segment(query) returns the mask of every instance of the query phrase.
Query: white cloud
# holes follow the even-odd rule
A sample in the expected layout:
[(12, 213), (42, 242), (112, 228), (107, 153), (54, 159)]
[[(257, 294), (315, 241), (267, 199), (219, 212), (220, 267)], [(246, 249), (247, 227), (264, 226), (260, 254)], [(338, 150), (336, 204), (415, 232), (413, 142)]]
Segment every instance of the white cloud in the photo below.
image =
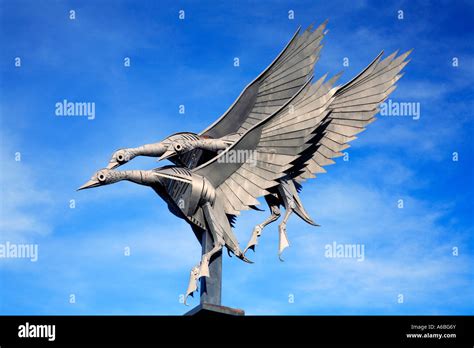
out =
[(15, 161), (15, 155), (18, 151), (22, 156), (22, 151), (21, 146), (14, 145), (10, 137), (3, 132), (1, 136), (2, 142), (2, 146), (0, 152), (0, 161), (1, 165), (0, 176), (0, 188), (1, 192), (0, 209), (0, 235), (2, 240), (21, 241), (28, 237), (48, 235), (52, 229), (51, 223), (49, 218), (51, 213), (49, 207), (53, 199), (51, 193), (38, 185), (36, 176), (34, 170), (23, 157), (21, 161)]

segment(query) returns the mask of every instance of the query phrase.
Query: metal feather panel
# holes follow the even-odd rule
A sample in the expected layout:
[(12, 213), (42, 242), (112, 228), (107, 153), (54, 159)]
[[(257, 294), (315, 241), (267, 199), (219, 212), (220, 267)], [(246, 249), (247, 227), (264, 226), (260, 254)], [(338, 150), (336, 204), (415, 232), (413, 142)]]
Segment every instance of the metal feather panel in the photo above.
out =
[(329, 106), (327, 119), (313, 132), (320, 135), (314, 147), (314, 155), (303, 165), (297, 161), (292, 169), (295, 174), (294, 178), (299, 182), (306, 180), (310, 173), (322, 172), (321, 167), (335, 163), (332, 159), (343, 155), (342, 151), (350, 147), (347, 143), (355, 139), (355, 135), (363, 131), (371, 123), (375, 121), (375, 116), (379, 111), (380, 104), (397, 88), (395, 84), (401, 77), (400, 71), (408, 64), (407, 58), (411, 51), (397, 56), (397, 51), (382, 60), (382, 53), (378, 55), (374, 61), (356, 77), (344, 85), (335, 89), (334, 97)]
[[(311, 133), (327, 115), (327, 110), (332, 100), (332, 96), (336, 90), (331, 88), (334, 78), (324, 83), (322, 82), (311, 85), (309, 80), (286, 104), (281, 106), (279, 110), (248, 130), (232, 145), (208, 162), (193, 170), (194, 173), (207, 178), (217, 189), (218, 195), (224, 195), (230, 206), (226, 213), (235, 215), (235, 211), (248, 210), (255, 204), (257, 198), (265, 194), (271, 188), (279, 185), (278, 180), (291, 170), (294, 161), (311, 145), (307, 143), (315, 136)], [(253, 153), (255, 156), (252, 161), (242, 161), (238, 163), (229, 160), (232, 155), (240, 152), (247, 153)], [(286, 136), (288, 132), (287, 128), (280, 125), (293, 122), (290, 139), (281, 140), (281, 136)], [(327, 155), (332, 156), (337, 153), (333, 150), (326, 148)], [(287, 108), (289, 104), (297, 105), (294, 109)]]

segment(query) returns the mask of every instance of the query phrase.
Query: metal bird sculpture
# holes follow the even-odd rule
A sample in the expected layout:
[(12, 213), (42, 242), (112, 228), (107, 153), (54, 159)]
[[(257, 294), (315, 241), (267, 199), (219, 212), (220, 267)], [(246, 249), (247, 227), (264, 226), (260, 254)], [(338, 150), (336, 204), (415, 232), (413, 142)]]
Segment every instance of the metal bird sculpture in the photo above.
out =
[[(120, 149), (113, 154), (107, 168), (112, 169), (124, 164), (137, 156), (150, 156), (157, 157), (161, 160), (167, 159), (174, 163), (189, 168), (193, 168), (216, 156), (218, 152), (224, 150), (242, 136), (246, 130), (274, 112), (294, 96), (297, 91), (305, 84), (312, 74), (321, 49), (321, 42), (325, 33), (327, 21), (313, 31), (311, 26), (300, 35), (299, 28), (290, 41), (273, 62), (251, 83), (244, 90), (235, 102), (219, 120), (200, 133), (177, 133), (157, 143), (144, 145), (136, 148)], [(272, 213), (265, 221), (254, 228), (251, 238), (244, 252), (255, 247), (257, 240), (265, 226), (277, 220), (281, 215), (280, 207), (285, 206), (285, 215), (282, 222), (279, 226), (280, 240), (278, 254), (280, 258), (283, 251), (289, 244), (286, 232), (286, 225), (290, 215), (294, 212), (308, 223), (317, 226), (306, 211), (298, 194), (301, 187), (295, 180), (283, 178), (278, 186), (269, 190), (269, 194), (264, 197)]]
[[(192, 269), (186, 297), (197, 289), (197, 281), (204, 276), (209, 277), (209, 260), (224, 247), (242, 260), (249, 262), (245, 255), (246, 250), (255, 246), (264, 226), (278, 219), (281, 205), (285, 207), (285, 216), (280, 227), (279, 255), (289, 244), (286, 234), (286, 223), (291, 213), (295, 213), (308, 223), (315, 224), (304, 209), (298, 194), (304, 180), (326, 171), (323, 167), (334, 163), (333, 158), (340, 157), (351, 141), (373, 121), (379, 106), (395, 88), (395, 84), (401, 76), (400, 72), (407, 63), (408, 52), (398, 56), (394, 53), (382, 60), (382, 53), (364, 70), (351, 81), (341, 86), (333, 87), (339, 75), (327, 80), (323, 77), (313, 84), (311, 75), (321, 47), (320, 42), (324, 34), (325, 23), (313, 32), (310, 28), (300, 35), (298, 30), (285, 48), (269, 67), (246, 88), (232, 105), (217, 121), (200, 133), (176, 133), (161, 142), (115, 151), (106, 169), (98, 171), (80, 190), (125, 180), (151, 187), (167, 204), (172, 213), (188, 222), (197, 236), (207, 230), (212, 236), (213, 248), (202, 255), (200, 263)], [(256, 209), (257, 199), (264, 196), (271, 210), (271, 216), (261, 224), (256, 226), (246, 248), (242, 251), (232, 230), (233, 222), (241, 210)], [(176, 164), (149, 171), (115, 171), (114, 169), (139, 155), (168, 159)], [(238, 153), (246, 154), (245, 159), (239, 158)]]

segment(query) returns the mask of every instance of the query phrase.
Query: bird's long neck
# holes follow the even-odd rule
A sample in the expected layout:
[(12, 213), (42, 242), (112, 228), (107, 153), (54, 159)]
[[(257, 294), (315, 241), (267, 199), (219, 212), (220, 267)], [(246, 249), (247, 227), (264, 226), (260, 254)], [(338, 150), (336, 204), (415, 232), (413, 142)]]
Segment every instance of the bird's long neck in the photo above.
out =
[(231, 142), (226, 141), (222, 138), (217, 139), (205, 138), (199, 138), (201, 139), (195, 141), (195, 147), (201, 149), (215, 152), (226, 149), (231, 143)]
[(141, 146), (127, 149), (133, 156), (149, 156), (153, 157), (160, 156), (164, 151), (163, 145), (159, 143), (155, 143), (153, 144), (145, 144)]
[(128, 170), (124, 171), (113, 171), (113, 182), (125, 180), (133, 182), (139, 184), (147, 186), (151, 186), (158, 183), (159, 179), (152, 171), (148, 170)]

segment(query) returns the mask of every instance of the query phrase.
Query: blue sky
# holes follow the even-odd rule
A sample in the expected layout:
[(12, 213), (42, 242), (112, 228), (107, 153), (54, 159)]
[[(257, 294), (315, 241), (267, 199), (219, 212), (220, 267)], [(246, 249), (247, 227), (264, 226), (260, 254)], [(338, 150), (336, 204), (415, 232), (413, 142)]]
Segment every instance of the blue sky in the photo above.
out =
[[(463, 1), (441, 1), (433, 5), (423, 1), (380, 2), (372, 1), (244, 1), (240, 2), (170, 1), (0, 1), (0, 105), (1, 109), (0, 154), (0, 243), (35, 243), (40, 249), (37, 263), (26, 259), (0, 259), (0, 314), (181, 314), (188, 310), (179, 300), (187, 285), (189, 271), (200, 259), (200, 247), (187, 224), (173, 216), (152, 190), (125, 182), (94, 190), (75, 192), (98, 169), (104, 167), (114, 150), (158, 141), (177, 131), (200, 131), (222, 114), (246, 86), (274, 59), (298, 27), (329, 20), (328, 31), (315, 75), (344, 71), (341, 84), (362, 70), (380, 51), (415, 50), (391, 100), (421, 103), (421, 116), (417, 121), (409, 117), (381, 117), (351, 144), (348, 162), (341, 159), (322, 176), (305, 183), (301, 196), (309, 213), (323, 227), (315, 228), (293, 216), (287, 228), (291, 247), (285, 251), (283, 264), (277, 258), (277, 223), (264, 230), (251, 265), (224, 256), (223, 304), (244, 309), (251, 314), (474, 314), (473, 167), (473, 58), (472, 37), (473, 5)], [(96, 103), (96, 119), (55, 117), (55, 104), (64, 100)], [(365, 260), (325, 258), (325, 245), (335, 243), (364, 244)], [(267, 213), (243, 212), (234, 231), (244, 247), (254, 225), (265, 219)], [(125, 168), (150, 169), (160, 165), (150, 158), (137, 158)], [(124, 57), (131, 57), (131, 67), (123, 67)], [(178, 20), (178, 10), (185, 10), (185, 20)], [(76, 20), (69, 20), (69, 10), (76, 11)], [(185, 115), (177, 112), (180, 104), (185, 105)], [(21, 57), (21, 67), (15, 67), (15, 57)], [(233, 66), (235, 56), (240, 59), (240, 67)], [(459, 153), (459, 161), (452, 161), (453, 152)], [(131, 256), (124, 256), (125, 247), (130, 247)], [(288, 19), (290, 9), (296, 14), (293, 20)], [(349, 67), (343, 66), (343, 58), (349, 58)], [(70, 208), (70, 199), (75, 199), (75, 209)], [(403, 198), (403, 210), (396, 205)], [(77, 302), (68, 302), (73, 293)], [(22, 161), (14, 161), (19, 151)], [(396, 18), (402, 9), (404, 19)], [(460, 64), (452, 66), (455, 56)]]

